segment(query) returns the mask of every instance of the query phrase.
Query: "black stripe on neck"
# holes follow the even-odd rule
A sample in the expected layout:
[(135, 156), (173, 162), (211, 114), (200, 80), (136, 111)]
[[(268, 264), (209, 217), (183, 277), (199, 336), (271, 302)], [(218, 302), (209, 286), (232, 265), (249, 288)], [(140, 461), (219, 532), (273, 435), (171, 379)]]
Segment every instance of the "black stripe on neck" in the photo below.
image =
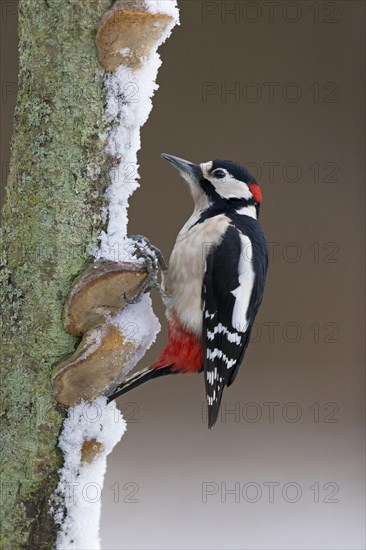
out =
[(225, 199), (216, 194), (220, 199), (212, 203), (206, 210), (202, 211), (197, 222), (190, 227), (190, 229), (195, 226), (203, 222), (208, 219), (216, 216), (220, 214), (224, 214), (231, 219), (233, 215), (237, 214), (237, 210), (249, 206), (255, 206), (258, 218), (259, 210), (259, 206), (252, 197), (250, 200), (237, 198)]

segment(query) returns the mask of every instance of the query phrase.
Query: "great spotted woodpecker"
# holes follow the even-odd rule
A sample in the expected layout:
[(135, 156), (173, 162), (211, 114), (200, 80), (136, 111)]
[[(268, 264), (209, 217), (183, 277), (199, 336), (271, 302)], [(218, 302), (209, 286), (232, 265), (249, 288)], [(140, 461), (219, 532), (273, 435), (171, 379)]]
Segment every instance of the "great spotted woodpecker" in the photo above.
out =
[(268, 263), (267, 245), (263, 231), (257, 219), (262, 200), (261, 191), (254, 177), (242, 166), (232, 161), (218, 160), (203, 163), (198, 165), (174, 156), (163, 154), (162, 157), (174, 166), (188, 183), (194, 200), (194, 212), (178, 235), (169, 263), (165, 284), (169, 337), (166, 347), (153, 365), (126, 379), (109, 399), (113, 399), (150, 379), (169, 374), (204, 372), (208, 411), (208, 424), (211, 429), (217, 420), (224, 387), (233, 384), (249, 342), (252, 326), (262, 299)]

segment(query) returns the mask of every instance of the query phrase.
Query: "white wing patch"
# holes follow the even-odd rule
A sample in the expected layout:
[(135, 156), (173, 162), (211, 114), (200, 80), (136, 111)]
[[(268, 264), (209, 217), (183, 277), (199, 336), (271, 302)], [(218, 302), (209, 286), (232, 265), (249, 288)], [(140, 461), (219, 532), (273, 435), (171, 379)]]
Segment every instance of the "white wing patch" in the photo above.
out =
[(239, 286), (231, 292), (235, 298), (235, 303), (232, 318), (232, 326), (239, 332), (245, 332), (248, 328), (249, 322), (247, 318), (247, 313), (254, 283), (255, 276), (252, 263), (252, 256), (253, 252), (251, 242), (248, 236), (244, 235), (240, 235), (241, 243), (241, 252), (238, 269)]
[(253, 205), (248, 205), (250, 206), (245, 206), (235, 212), (238, 214), (241, 215), (246, 215), (255, 219), (257, 219), (257, 215), (255, 206)]
[(229, 369), (233, 367), (236, 363), (238, 359), (230, 359), (222, 352), (223, 351), (216, 348), (213, 350), (207, 349), (207, 359), (212, 360), (213, 360), (217, 357), (223, 360), (226, 364), (227, 369)]
[(208, 371), (207, 374), (207, 378), (208, 382), (212, 385), (214, 384), (214, 381), (218, 379), (218, 374), (217, 367), (214, 367), (216, 368), (212, 371)]
[(214, 318), (215, 314), (216, 313), (210, 314), (206, 309), (205, 313), (205, 317), (206, 319), (210, 319), (212, 320)]
[[(213, 331), (207, 330), (207, 336), (208, 340), (213, 340), (215, 336), (215, 334), (219, 334), (224, 333), (227, 339), (230, 343), (234, 343), (238, 345), (242, 344), (241, 343), (241, 337), (236, 333), (238, 332), (231, 332), (221, 323), (220, 323), (214, 327)], [(213, 316), (208, 315), (207, 317), (207, 311), (206, 313), (206, 319), (208, 316), (212, 318), (215, 316)]]

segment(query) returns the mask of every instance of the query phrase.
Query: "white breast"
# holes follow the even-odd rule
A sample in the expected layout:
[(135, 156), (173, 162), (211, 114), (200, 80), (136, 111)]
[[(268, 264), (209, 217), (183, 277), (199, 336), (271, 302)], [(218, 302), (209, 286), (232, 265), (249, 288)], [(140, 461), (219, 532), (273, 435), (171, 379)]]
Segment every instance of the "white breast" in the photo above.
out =
[(185, 328), (191, 332), (201, 336), (202, 324), (201, 293), (206, 257), (211, 247), (220, 243), (223, 235), (229, 224), (229, 219), (223, 214), (207, 220), (189, 229), (197, 221), (198, 217), (197, 211), (185, 225), (179, 234), (170, 259), (168, 275), (166, 281), (166, 290), (172, 296), (168, 309), (168, 315), (175, 314)]

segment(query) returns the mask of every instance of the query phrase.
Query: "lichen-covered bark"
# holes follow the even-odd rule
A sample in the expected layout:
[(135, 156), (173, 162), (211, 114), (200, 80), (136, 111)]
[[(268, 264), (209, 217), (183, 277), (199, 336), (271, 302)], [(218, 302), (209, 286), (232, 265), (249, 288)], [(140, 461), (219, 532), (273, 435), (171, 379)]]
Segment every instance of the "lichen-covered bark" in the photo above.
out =
[(63, 355), (74, 350), (75, 339), (63, 331), (62, 310), (75, 277), (83, 268), (89, 256), (89, 247), (94, 241), (102, 223), (100, 216), (109, 165), (100, 136), (106, 129), (103, 114), (103, 72), (98, 64), (95, 43), (96, 30), (101, 17), (112, 4), (111, 0), (19, 0), (20, 70), (11, 166), (4, 209), (1, 254), (1, 296), (3, 324), (2, 347), (2, 440), (3, 446), (1, 492), (1, 549), (33, 548), (53, 548), (56, 529), (47, 511), (58, 479), (57, 470), (61, 462), (61, 455), (57, 450), (57, 439), (65, 411), (53, 399), (50, 378), (52, 364)]

